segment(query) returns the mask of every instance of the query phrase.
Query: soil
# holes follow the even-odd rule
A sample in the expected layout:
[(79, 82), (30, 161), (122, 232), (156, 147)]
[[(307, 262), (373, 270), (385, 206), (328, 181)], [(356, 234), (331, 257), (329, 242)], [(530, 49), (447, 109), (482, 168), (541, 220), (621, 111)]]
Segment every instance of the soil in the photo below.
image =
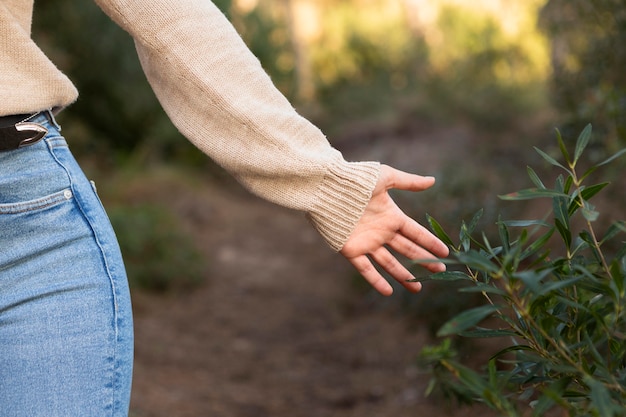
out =
[[(208, 261), (209, 266), (204, 283), (191, 291), (176, 291), (165, 294), (153, 294), (138, 290), (133, 292), (136, 327), (136, 357), (131, 412), (132, 417), (282, 417), (393, 417), (493, 415), (482, 408), (460, 408), (439, 398), (424, 396), (431, 375), (417, 367), (416, 358), (421, 348), (432, 341), (426, 322), (407, 315), (402, 309), (407, 294), (399, 288), (389, 299), (371, 292), (346, 261), (327, 247), (301, 214), (278, 207), (254, 197), (235, 186), (222, 187), (207, 179), (191, 190), (162, 182), (156, 190), (186, 222)], [(392, 134), (363, 141), (346, 137), (334, 144), (350, 159), (376, 159), (411, 171), (428, 174), (436, 173), (441, 163), (450, 163), (450, 155), (462, 155), (471, 142), (471, 136), (463, 129), (449, 128), (408, 140)], [(410, 297), (428, 297), (426, 291)]]

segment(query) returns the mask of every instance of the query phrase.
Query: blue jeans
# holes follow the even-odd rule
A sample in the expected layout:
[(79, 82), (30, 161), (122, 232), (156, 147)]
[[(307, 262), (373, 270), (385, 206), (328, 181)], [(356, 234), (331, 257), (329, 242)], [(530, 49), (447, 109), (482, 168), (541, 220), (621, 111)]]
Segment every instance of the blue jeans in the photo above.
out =
[(32, 120), (46, 127), (50, 131), (43, 140), (33, 145), (9, 152), (0, 152), (0, 417), (55, 417), (128, 416), (133, 356), (132, 312), (126, 275), (116, 238), (91, 182), (87, 180), (73, 157), (52, 116), (46, 112)]

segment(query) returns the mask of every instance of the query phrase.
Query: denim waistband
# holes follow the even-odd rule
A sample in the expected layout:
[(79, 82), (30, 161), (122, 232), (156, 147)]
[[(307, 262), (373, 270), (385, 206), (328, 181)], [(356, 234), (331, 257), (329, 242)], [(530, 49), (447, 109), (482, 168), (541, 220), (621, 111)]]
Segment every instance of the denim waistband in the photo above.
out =
[(46, 110), (36, 113), (31, 116), (26, 118), (24, 121), (39, 124), (47, 128), (53, 128), (58, 131), (61, 131), (61, 128), (57, 122), (53, 113), (49, 110)]

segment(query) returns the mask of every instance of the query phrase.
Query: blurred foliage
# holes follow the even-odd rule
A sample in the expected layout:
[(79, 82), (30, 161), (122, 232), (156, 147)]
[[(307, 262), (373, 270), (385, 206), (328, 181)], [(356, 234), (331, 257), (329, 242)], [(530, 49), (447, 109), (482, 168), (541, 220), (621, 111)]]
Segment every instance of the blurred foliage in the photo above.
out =
[[(268, 0), (225, 0), (217, 1), (280, 89), (326, 130), (363, 119), (425, 118), (440, 120), (463, 119), (487, 128), (507, 127), (511, 120), (520, 120), (547, 106), (545, 84), (552, 65), (551, 98), (558, 109), (565, 113), (572, 128), (591, 120), (610, 142), (624, 137), (626, 106), (626, 55), (620, 47), (626, 38), (626, 11), (621, 0), (518, 0), (506, 2), (439, 0), (352, 0), (348, 1)], [(82, 91), (80, 100), (61, 115), (69, 129), (80, 129), (81, 136), (91, 138), (74, 147), (78, 152), (111, 149), (122, 154), (138, 150), (151, 158), (169, 158), (195, 164), (205, 161), (189, 143), (183, 139), (167, 119), (146, 82), (129, 36), (116, 27), (91, 1), (61, 0), (37, 4), (33, 36)], [(537, 27), (538, 16), (548, 40)]]
[(116, 232), (127, 269), (128, 280), (133, 288), (159, 292), (190, 289), (203, 283), (210, 263), (197, 244), (193, 230), (204, 222), (211, 219), (206, 206), (198, 195), (197, 190), (199, 180), (179, 167), (162, 163), (153, 165), (129, 164), (119, 168), (113, 173), (106, 174), (106, 181), (98, 181), (99, 185), (98, 190)]
[(271, 8), (233, 9), (231, 21), (245, 41), (247, 45), (253, 53), (262, 63), (264, 68), (271, 76), (274, 83), (287, 97), (294, 98), (296, 93), (295, 77), (294, 72), (294, 53), (289, 33), (289, 28), (285, 13), (285, 8), (281, 7), (281, 3), (277, 3), (279, 8)]
[(312, 66), (321, 106), (328, 109), (332, 124), (372, 117), (396, 118), (398, 123), (417, 118), (448, 122), (453, 119), (466, 121), (490, 128), (504, 127), (545, 105), (544, 84), (547, 71), (546, 42), (536, 29), (536, 12), (541, 2), (513, 2), (521, 11), (513, 24), (496, 13), (488, 13), (478, 7), (481, 3), (469, 5), (459, 2), (431, 1), (436, 6), (431, 21), (413, 21), (422, 14), (423, 1), (417, 10), (398, 6), (404, 3), (373, 0), (345, 2), (330, 5), (321, 11), (319, 35), (311, 44)]
[[(505, 125), (507, 120), (522, 117), (528, 110), (541, 105), (545, 70), (545, 46), (534, 25), (539, 1), (514, 1), (516, 21), (510, 24), (511, 17), (499, 18), (497, 13), (479, 12), (482, 1), (470, 8), (461, 2), (439, 0), (428, 2), (437, 5), (436, 20), (415, 24), (415, 17), (422, 15), (409, 7), (414, 1), (364, 0), (338, 1), (275, 0), (217, 1), (281, 90), (305, 110), (315, 109), (310, 116), (323, 127), (330, 129), (343, 123), (376, 117), (418, 117), (451, 119), (462, 116), (488, 126)], [(37, 4), (33, 32), (41, 47), (75, 83), (81, 93), (79, 101), (61, 114), (61, 120), (68, 129), (78, 130), (84, 141), (73, 138), (75, 152), (115, 151), (119, 156), (138, 151), (148, 158), (167, 158), (198, 165), (205, 161), (169, 122), (145, 80), (130, 37), (117, 27), (91, 2), (58, 0)]]
[(626, 5), (623, 0), (549, 0), (541, 14), (541, 22), (551, 40), (553, 76), (551, 80), (552, 98), (556, 106), (565, 115), (564, 132), (576, 131), (589, 121), (593, 121), (595, 130), (602, 133), (603, 145), (614, 151), (626, 142), (626, 48)]
[[(200, 152), (187, 141), (183, 140), (177, 130), (169, 121), (149, 86), (138, 60), (132, 39), (109, 19), (93, 2), (70, 0), (36, 3), (33, 25), (33, 36), (42, 48), (76, 85), (80, 93), (78, 101), (60, 114), (59, 118), (67, 135), (71, 137), (74, 151), (80, 156), (98, 154), (101, 159), (124, 157), (132, 152), (138, 152), (148, 158), (179, 160), (196, 165), (206, 163), (206, 158), (200, 157)], [(231, 6), (229, 0), (223, 0), (214, 2), (226, 10)]]
[(142, 204), (140, 205), (113, 205), (108, 209), (109, 217), (118, 237), (124, 259), (131, 288), (138, 288), (159, 292), (191, 288), (202, 282), (206, 267), (203, 257), (193, 243), (188, 234), (184, 232), (180, 220), (168, 208), (153, 204)]

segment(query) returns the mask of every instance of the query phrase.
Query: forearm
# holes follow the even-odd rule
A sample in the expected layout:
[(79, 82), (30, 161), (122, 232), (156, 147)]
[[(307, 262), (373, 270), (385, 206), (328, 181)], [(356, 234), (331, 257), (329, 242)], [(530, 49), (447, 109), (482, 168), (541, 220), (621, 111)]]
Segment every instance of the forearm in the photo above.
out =
[(299, 115), (274, 85), (223, 14), (211, 2), (191, 0), (124, 1), (116, 0), (97, 0), (102, 8), (119, 24), (133, 36), (144, 70), (156, 94), (172, 121), (187, 138), (226, 169), (255, 194), (282, 205), (307, 212), (316, 227), (334, 249), (340, 249), (364, 210), (378, 177), (379, 167), (377, 163), (347, 163), (316, 127)]

